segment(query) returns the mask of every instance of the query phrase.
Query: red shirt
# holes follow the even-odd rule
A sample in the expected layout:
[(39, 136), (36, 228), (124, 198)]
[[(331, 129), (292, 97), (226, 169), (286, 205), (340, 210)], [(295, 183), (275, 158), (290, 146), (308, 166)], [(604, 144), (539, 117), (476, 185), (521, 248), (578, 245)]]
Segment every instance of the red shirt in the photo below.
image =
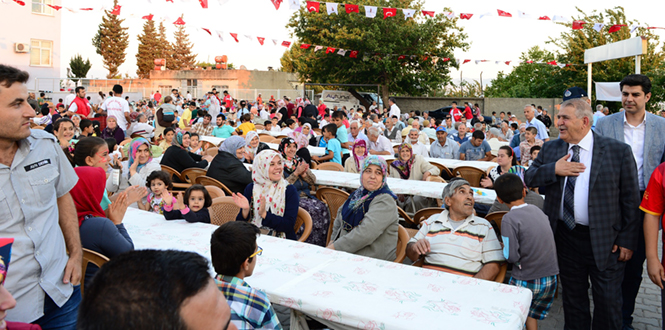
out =
[[(657, 167), (652, 174), (644, 194), (643, 199), (640, 205), (640, 209), (646, 213), (657, 216), (662, 216), (665, 211), (665, 163), (663, 163)], [(665, 226), (665, 222), (661, 217), (662, 225)], [(665, 243), (665, 232), (662, 238)], [(665, 267), (665, 262), (663, 262), (663, 266)], [(665, 251), (665, 244), (664, 246), (664, 253)], [(665, 261), (664, 257), (662, 261)]]
[(467, 106), (466, 106), (464, 110), (465, 112), (465, 116), (467, 120), (469, 120), (473, 118), (473, 114), (471, 108)]
[(154, 100), (158, 103), (160, 102), (162, 95), (158, 92), (156, 93), (155, 93), (153, 97), (154, 97)]
[(327, 108), (325, 104), (321, 104), (318, 108), (319, 115), (323, 118), (323, 117), (325, 114)]
[(462, 114), (460, 110), (457, 108), (453, 108), (451, 112), (451, 116), (452, 116), (455, 122), (459, 122), (461, 119)]
[(232, 98), (231, 96), (227, 94), (227, 95), (224, 96), (223, 100), (227, 109), (231, 108), (233, 99)]

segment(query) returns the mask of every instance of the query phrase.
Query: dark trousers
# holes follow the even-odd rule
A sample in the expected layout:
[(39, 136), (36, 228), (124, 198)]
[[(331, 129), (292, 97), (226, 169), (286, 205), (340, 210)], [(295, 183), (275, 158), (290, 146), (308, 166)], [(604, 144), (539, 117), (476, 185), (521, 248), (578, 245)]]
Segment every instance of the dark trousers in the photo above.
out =
[(350, 156), (350, 154), (343, 154), (342, 157), (342, 165), (343, 167), (346, 161)]
[(45, 296), (44, 305), (44, 315), (33, 323), (40, 325), (41, 328), (45, 330), (75, 330), (76, 328), (78, 313), (78, 309), (82, 299), (79, 285), (74, 286), (74, 290), (70, 298), (64, 305), (60, 307), (47, 295)]
[[(560, 221), (555, 236), (561, 280), (565, 323), (564, 329), (620, 330), (622, 326), (621, 307), (622, 303), (621, 284), (625, 263), (618, 261), (619, 250), (612, 254), (605, 270), (601, 271), (597, 268), (592, 249), (588, 227), (577, 225), (573, 230), (569, 230), (564, 223)], [(590, 303), (588, 295), (589, 279), (591, 280), (594, 305), (593, 318), (593, 325), (590, 311)]]
[(642, 280), (644, 262), (646, 258), (643, 226), (644, 212), (640, 211), (639, 224), (639, 233), (637, 250), (633, 252), (632, 258), (626, 262), (626, 266), (622, 286), (622, 290), (623, 302), (622, 307), (623, 325), (631, 328), (633, 319), (632, 315), (635, 308), (635, 303)]

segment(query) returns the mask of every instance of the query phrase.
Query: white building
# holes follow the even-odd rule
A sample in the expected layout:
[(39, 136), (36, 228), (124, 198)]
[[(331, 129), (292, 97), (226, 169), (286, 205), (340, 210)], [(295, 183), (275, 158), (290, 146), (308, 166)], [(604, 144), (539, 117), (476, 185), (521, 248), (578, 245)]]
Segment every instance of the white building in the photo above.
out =
[[(61, 13), (47, 5), (55, 5), (54, 0), (24, 0), (25, 7), (13, 1), (0, 1), (0, 41), (0, 63), (16, 67), (30, 73), (30, 79), (27, 85), (29, 90), (34, 91), (41, 90), (36, 78), (60, 78), (61, 18)], [(49, 80), (41, 89), (51, 90), (53, 84)]]

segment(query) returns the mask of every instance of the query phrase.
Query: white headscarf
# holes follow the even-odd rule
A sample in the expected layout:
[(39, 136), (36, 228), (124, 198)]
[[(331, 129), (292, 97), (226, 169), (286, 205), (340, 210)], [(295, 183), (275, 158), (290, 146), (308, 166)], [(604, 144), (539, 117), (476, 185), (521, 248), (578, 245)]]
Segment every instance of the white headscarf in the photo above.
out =
[(246, 146), (245, 147), (246, 151), (250, 153), (254, 156), (256, 155), (256, 152), (258, 148), (258, 144), (255, 148), (250, 147), (252, 146), (250, 145), (253, 138), (258, 136), (258, 133), (255, 131), (249, 131), (246, 136), (245, 139)]
[(277, 183), (269, 179), (269, 172), (270, 162), (277, 156), (283, 161), (282, 156), (277, 152), (273, 150), (265, 150), (256, 155), (255, 157), (252, 169), (252, 177), (254, 184), (252, 196), (254, 215), (252, 221), (257, 227), (262, 227), (262, 219), (259, 215), (260, 199), (265, 196), (266, 204), (266, 212), (270, 211), (273, 215), (284, 216), (286, 189), (289, 183), (281, 176)]

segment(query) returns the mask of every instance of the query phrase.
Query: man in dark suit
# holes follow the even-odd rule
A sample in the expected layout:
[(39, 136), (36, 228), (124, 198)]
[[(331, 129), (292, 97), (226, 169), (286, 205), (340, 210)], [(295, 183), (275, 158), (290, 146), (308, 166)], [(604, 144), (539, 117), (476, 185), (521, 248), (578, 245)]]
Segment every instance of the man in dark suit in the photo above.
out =
[(591, 280), (594, 304), (593, 329), (622, 329), (621, 307), (622, 302), (621, 285), (626, 261), (630, 259), (633, 251), (637, 248), (639, 192), (636, 164), (629, 146), (616, 140), (598, 135), (591, 131), (593, 113), (588, 103), (580, 99), (572, 99), (562, 103), (558, 117), (559, 139), (547, 142), (543, 145), (539, 155), (524, 176), (527, 186), (547, 187), (544, 211), (548, 216), (555, 234), (561, 282), (563, 287), (563, 304), (565, 316), (565, 329), (588, 329), (592, 327), (588, 295), (589, 279)]

